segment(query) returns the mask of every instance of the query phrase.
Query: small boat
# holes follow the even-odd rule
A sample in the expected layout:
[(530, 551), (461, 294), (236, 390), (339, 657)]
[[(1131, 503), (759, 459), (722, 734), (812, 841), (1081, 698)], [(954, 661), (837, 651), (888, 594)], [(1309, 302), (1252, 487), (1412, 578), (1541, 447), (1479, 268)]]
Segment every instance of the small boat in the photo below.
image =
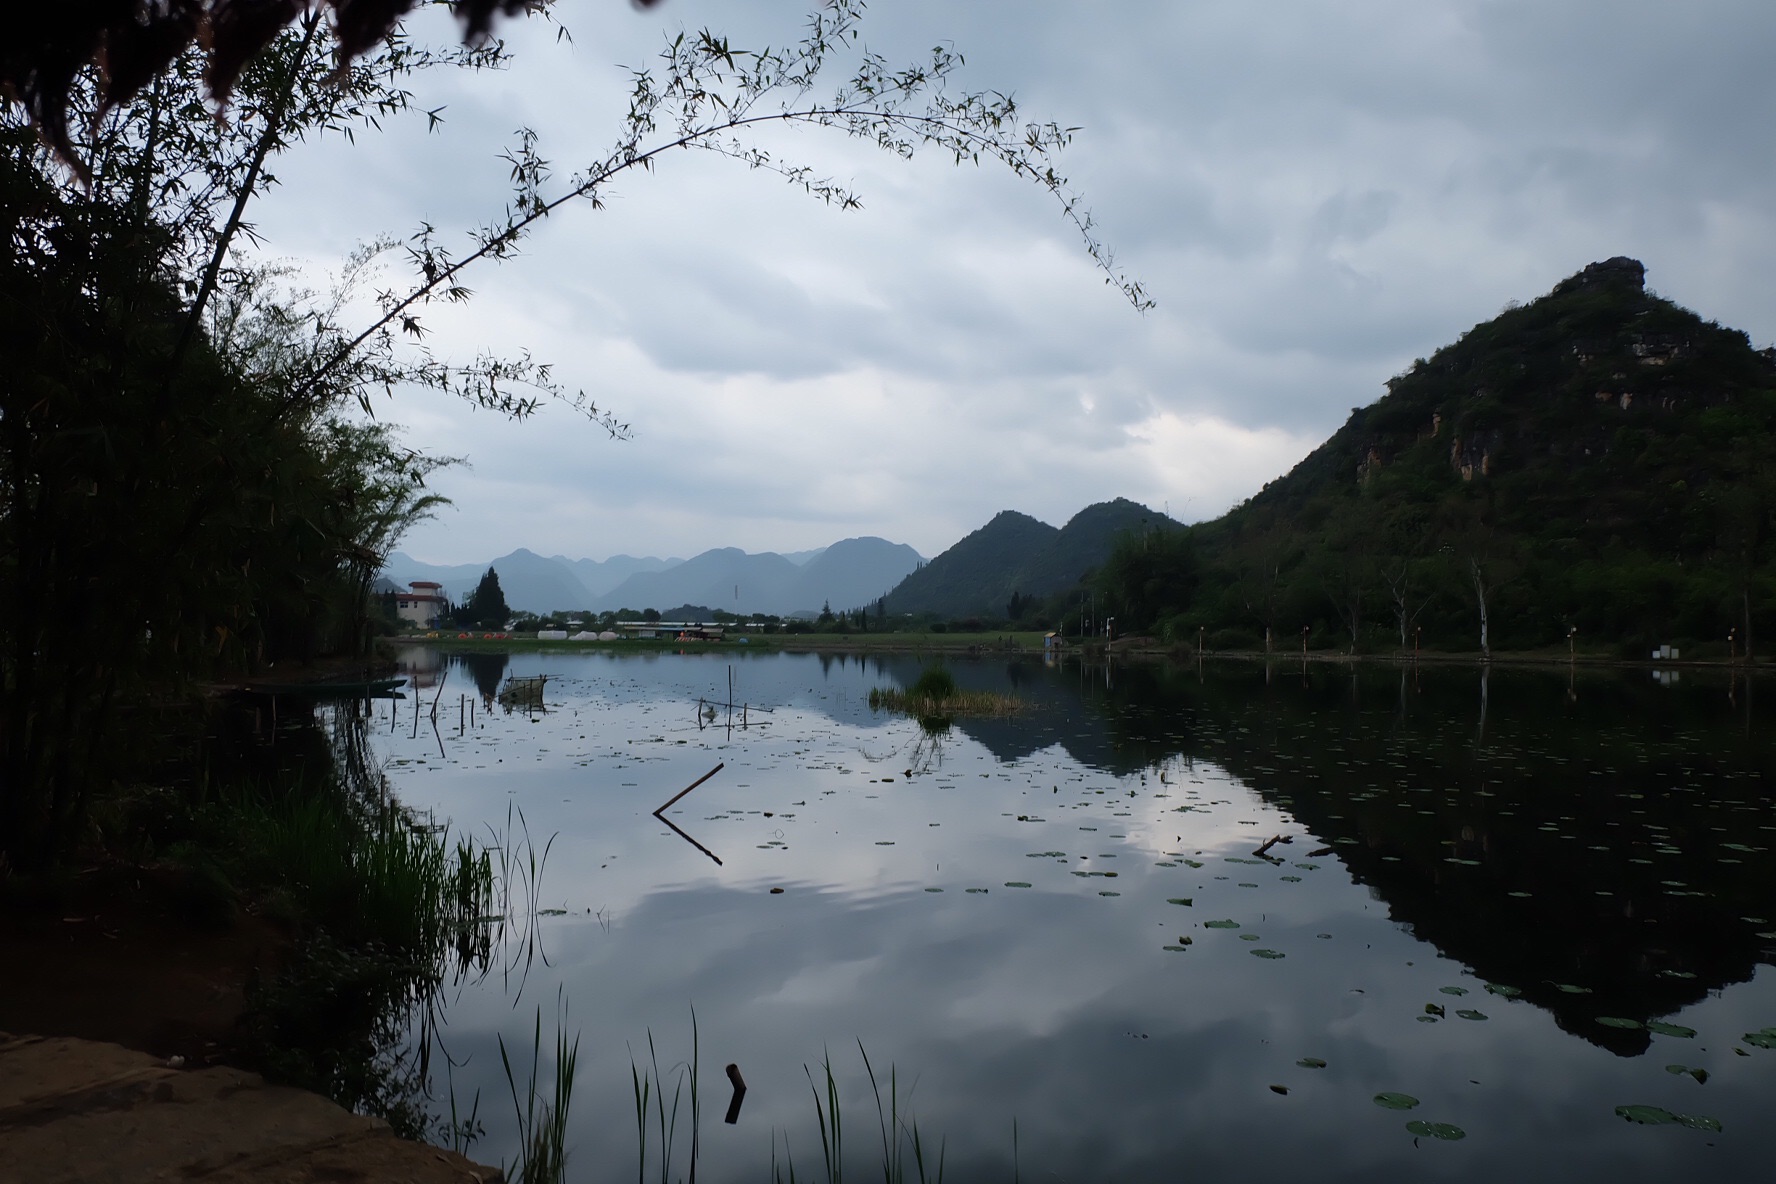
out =
[(312, 699), (349, 699), (373, 697), (392, 697), (396, 689), (408, 682), (404, 676), (393, 678), (299, 682), (285, 683), (257, 682), (239, 687), (240, 691), (247, 694)]

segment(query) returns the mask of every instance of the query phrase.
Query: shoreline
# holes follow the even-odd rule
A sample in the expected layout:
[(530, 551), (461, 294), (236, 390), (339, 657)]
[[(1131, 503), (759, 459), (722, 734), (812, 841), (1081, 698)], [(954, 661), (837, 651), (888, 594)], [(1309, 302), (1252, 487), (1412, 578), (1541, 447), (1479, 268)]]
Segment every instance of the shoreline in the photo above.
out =
[(1431, 651), (1352, 654), (1335, 650), (1311, 649), (1307, 651), (1200, 650), (1137, 636), (1108, 643), (1067, 643), (1050, 651), (1039, 643), (1014, 640), (1042, 636), (1025, 633), (986, 634), (774, 635), (737, 642), (714, 642), (643, 639), (592, 641), (539, 640), (533, 637), (512, 637), (496, 640), (399, 636), (378, 639), (395, 647), (430, 646), (446, 651), (497, 652), (722, 652), (726, 653), (777, 652), (935, 654), (972, 656), (1062, 657), (1101, 660), (1107, 657), (1181, 662), (1223, 661), (1253, 663), (1305, 662), (1333, 665), (1380, 665), (1403, 668), (1418, 665), (1554, 669), (1682, 670), (1758, 675), (1776, 672), (1776, 665), (1760, 659), (1631, 659), (1604, 655), (1497, 652), (1486, 658), (1476, 651)]

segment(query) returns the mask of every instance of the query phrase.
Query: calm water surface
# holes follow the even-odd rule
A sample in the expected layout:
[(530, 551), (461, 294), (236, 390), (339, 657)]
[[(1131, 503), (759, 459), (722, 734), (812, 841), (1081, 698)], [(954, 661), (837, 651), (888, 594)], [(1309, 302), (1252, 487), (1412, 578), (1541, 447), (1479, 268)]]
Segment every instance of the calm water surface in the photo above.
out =
[[(460, 1108), (480, 1090), (481, 1159), (512, 1158), (517, 1143), (496, 1037), (528, 1059), (539, 1008), (547, 1041), (559, 1011), (582, 1042), (571, 1116), (571, 1178), (627, 1181), (638, 1172), (631, 1063), (647, 1064), (650, 1037), (669, 1088), (699, 1035), (701, 1179), (762, 1181), (791, 1154), (803, 1179), (822, 1156), (809, 1073), (823, 1088), (826, 1057), (843, 1094), (848, 1157), (860, 1178), (880, 1177), (880, 1135), (860, 1044), (887, 1088), (889, 1065), (927, 1148), (942, 1139), (950, 1180), (1012, 1179), (1036, 1180), (1575, 1179), (1765, 1178), (1776, 1147), (1776, 1037), (1746, 1039), (1776, 1025), (1776, 820), (1770, 687), (1633, 673), (1501, 672), (1241, 665), (1094, 668), (989, 658), (951, 662), (960, 685), (1017, 693), (1029, 709), (1015, 720), (959, 721), (944, 735), (868, 709), (868, 690), (916, 679), (917, 659), (804, 655), (447, 655), (419, 650), (408, 659), (440, 726), (384, 714), (377, 747), (400, 798), (460, 830), (501, 836), (520, 809), (538, 851), (551, 836), (533, 943), (507, 934), (495, 971), (452, 992), (441, 1031)], [(514, 675), (548, 674), (543, 710), (459, 709)], [(723, 1124), (730, 1061), (750, 1086), (737, 1124)], [(650, 812), (719, 762), (723, 769), (667, 812), (678, 834)], [(1617, 1112), (1649, 1106), (1686, 1121), (1636, 1125)], [(685, 1115), (671, 1175), (688, 1169)]]

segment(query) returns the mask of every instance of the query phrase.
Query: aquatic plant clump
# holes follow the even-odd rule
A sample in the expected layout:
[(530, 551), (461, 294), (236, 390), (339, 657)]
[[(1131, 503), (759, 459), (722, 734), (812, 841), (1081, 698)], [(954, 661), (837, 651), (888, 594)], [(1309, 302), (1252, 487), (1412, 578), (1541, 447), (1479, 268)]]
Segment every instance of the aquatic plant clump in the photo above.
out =
[(876, 688), (870, 691), (868, 701), (871, 709), (895, 712), (923, 719), (948, 719), (960, 717), (1003, 718), (1019, 714), (1026, 705), (1018, 697), (997, 692), (953, 690), (942, 695), (920, 694), (916, 683), (914, 689)]

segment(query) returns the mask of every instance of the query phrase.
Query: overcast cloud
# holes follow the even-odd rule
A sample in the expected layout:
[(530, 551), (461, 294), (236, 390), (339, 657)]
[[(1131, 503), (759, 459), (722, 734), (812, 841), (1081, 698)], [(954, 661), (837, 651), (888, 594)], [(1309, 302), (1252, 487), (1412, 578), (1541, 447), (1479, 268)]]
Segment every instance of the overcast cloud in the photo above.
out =
[[(864, 41), (897, 60), (949, 41), (967, 57), (963, 86), (1013, 91), (1029, 116), (1084, 127), (1064, 162), (1107, 243), (1160, 304), (1143, 317), (1106, 286), (1050, 198), (1000, 170), (896, 159), (828, 132), (801, 131), (772, 144), (863, 192), (865, 209), (841, 214), (762, 174), (704, 154), (685, 154), (617, 184), (604, 211), (578, 207), (544, 223), (517, 260), (469, 274), (473, 303), (426, 317), (444, 353), (529, 350), (634, 427), (622, 444), (558, 406), (521, 425), (412, 392), (379, 405), (413, 446), (470, 460), (435, 482), (457, 504), (409, 535), (402, 548), (429, 562), (471, 562), (524, 546), (546, 554), (688, 556), (717, 545), (789, 552), (874, 533), (934, 555), (1005, 508), (1058, 524), (1088, 503), (1129, 496), (1188, 521), (1218, 515), (1294, 464), (1412, 360), (1593, 261), (1625, 253), (1646, 262), (1652, 289), (1768, 344), (1776, 330), (1775, 72), (1776, 8), (1764, 0), (1180, 0), (1034, 0), (1013, 6), (884, 0), (867, 13)], [(618, 132), (628, 65), (644, 64), (668, 32), (711, 26), (741, 48), (796, 38), (808, 0), (674, 0), (642, 14), (617, 0), (562, 0), (571, 45), (540, 20), (506, 23), (517, 65), (496, 76), (431, 75), (416, 82), (418, 108), (447, 107), (441, 135), (404, 121), (382, 136), (304, 146), (280, 164), (282, 187), (256, 211), (269, 251), (326, 270), (357, 242), (431, 223), (449, 238), (497, 213), (506, 198), (502, 152), (518, 126), (533, 126), (561, 176), (601, 156)], [(414, 27), (448, 37), (447, 21)]]

